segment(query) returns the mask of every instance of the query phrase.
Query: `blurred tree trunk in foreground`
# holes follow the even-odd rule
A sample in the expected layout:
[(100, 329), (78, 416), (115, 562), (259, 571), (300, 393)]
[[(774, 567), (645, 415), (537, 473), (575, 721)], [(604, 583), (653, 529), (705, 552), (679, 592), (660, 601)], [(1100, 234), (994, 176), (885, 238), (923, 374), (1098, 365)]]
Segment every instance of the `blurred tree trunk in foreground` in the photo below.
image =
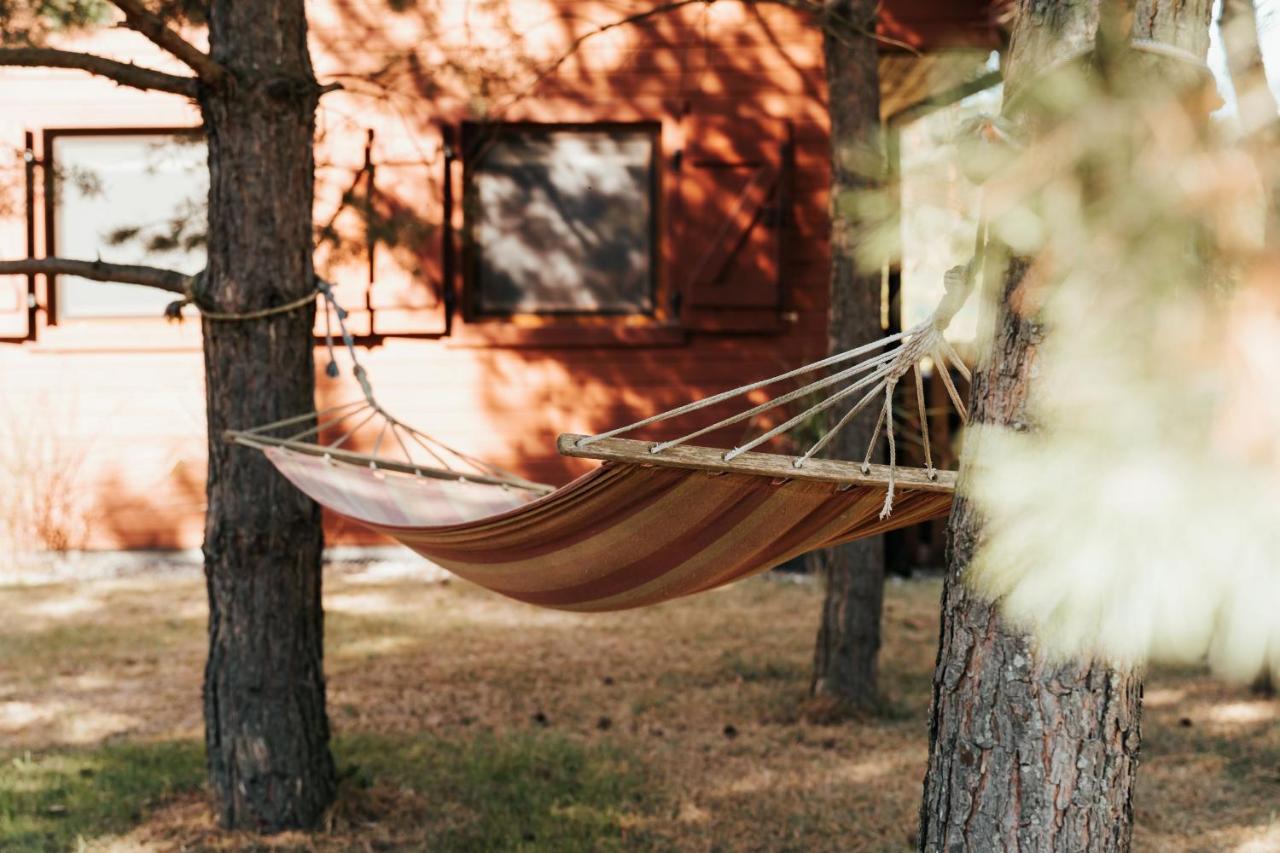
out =
[[(1113, 670), (1101, 664), (1051, 663), (1036, 655), (1027, 637), (1006, 627), (994, 606), (969, 590), (962, 578), (983, 535), (983, 522), (970, 502), (958, 497), (949, 528), (949, 569), (943, 592), (942, 623), (931, 710), (930, 753), (921, 811), (919, 843), (921, 850), (1128, 850), (1132, 832), (1132, 796), (1138, 760), (1141, 683), (1136, 673)], [(1130, 21), (1134, 36), (1175, 45), (1203, 57), (1207, 49), (1210, 0), (1139, 0), (1131, 16), (1107, 6), (1107, 0), (1019, 0), (1006, 65), (1005, 105), (1056, 60), (1094, 46), (1100, 16), (1106, 9), (1118, 39), (1127, 40)], [(1003, 272), (992, 344), (975, 373), (970, 405), (973, 422), (1021, 430), (1032, 429), (1027, 409), (1028, 392), (1044, 330), (1036, 316), (1014, 307), (1031, 260), (1014, 257)], [(1035, 133), (1025, 115), (1006, 117), (1027, 132)]]
[[(261, 424), (311, 410), (314, 405), (313, 337), (314, 304), (252, 322), (203, 322), (209, 447), (208, 505), (204, 551), (209, 598), (209, 647), (204, 694), (209, 774), (221, 823), (226, 827), (273, 830), (315, 826), (332, 799), (336, 785), (325, 706), (320, 559), (323, 544), (319, 508), (278, 474), (262, 454), (223, 442), (222, 431)], [(233, 84), (200, 91), (208, 142), (210, 176), (208, 258), (201, 298), (213, 310), (245, 312), (302, 298), (314, 288), (312, 224), (314, 115), (319, 93), (309, 60), (304, 0), (214, 0), (209, 19), (211, 54), (235, 79)]]
[[(879, 83), (874, 32), (877, 9), (876, 0), (826, 0), (823, 36), (832, 150), (829, 348), (837, 353), (881, 338), (881, 276), (861, 271), (856, 254), (869, 229), (858, 212), (858, 195), (877, 188), (884, 167), (880, 140)], [(885, 566), (884, 538), (877, 536), (829, 549), (818, 556), (826, 584), (821, 623), (816, 642), (811, 694), (831, 710), (864, 709), (874, 706), (877, 694), (877, 672)], [(862, 460), (876, 416), (873, 405), (832, 441), (831, 454), (839, 459)]]

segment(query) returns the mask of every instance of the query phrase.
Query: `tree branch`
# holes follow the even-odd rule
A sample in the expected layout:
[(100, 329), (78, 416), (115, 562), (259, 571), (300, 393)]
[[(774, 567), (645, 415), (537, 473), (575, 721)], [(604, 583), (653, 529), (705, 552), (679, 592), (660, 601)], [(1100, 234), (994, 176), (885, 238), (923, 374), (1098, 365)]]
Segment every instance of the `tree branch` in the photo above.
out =
[(226, 69), (207, 54), (188, 42), (167, 26), (163, 20), (151, 12), (138, 0), (110, 0), (113, 4), (124, 13), (126, 26), (138, 32), (195, 71), (199, 79), (210, 85), (215, 85), (223, 81), (227, 75)]
[(902, 125), (935, 111), (954, 104), (967, 97), (1000, 84), (1003, 80), (1003, 73), (999, 69), (986, 72), (979, 76), (936, 93), (920, 101), (905, 107), (887, 118), (886, 123), (892, 125)]
[(41, 47), (0, 47), (0, 66), (50, 67), (78, 69), (111, 79), (120, 84), (140, 89), (164, 91), (195, 98), (197, 79), (173, 75), (129, 63), (125, 63), (92, 54)]
[(37, 259), (0, 260), (0, 275), (11, 274), (42, 274), (46, 275), (67, 274), (97, 281), (131, 284), (150, 287), (186, 297), (188, 284), (193, 277), (177, 271), (147, 266), (109, 263), (100, 260), (89, 261), (50, 257)]

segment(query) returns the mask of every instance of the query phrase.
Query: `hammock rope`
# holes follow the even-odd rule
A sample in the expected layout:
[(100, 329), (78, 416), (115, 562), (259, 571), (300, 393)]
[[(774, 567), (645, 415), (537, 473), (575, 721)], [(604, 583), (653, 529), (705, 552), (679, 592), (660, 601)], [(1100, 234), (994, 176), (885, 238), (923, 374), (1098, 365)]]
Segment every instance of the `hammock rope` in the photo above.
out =
[[(769, 569), (795, 556), (947, 515), (953, 502), (956, 473), (934, 470), (923, 387), (925, 366), (930, 363), (963, 420), (968, 414), (949, 374), (953, 368), (968, 379), (968, 369), (942, 335), (971, 292), (982, 251), (968, 264), (946, 272), (942, 302), (926, 321), (900, 333), (594, 436), (560, 435), (556, 447), (562, 455), (605, 462), (559, 489), (532, 482), (454, 448), (394, 417), (378, 401), (346, 324), (346, 315), (325, 283), (317, 286), (325, 301), (329, 376), (337, 376), (337, 338), (350, 356), (361, 399), (226, 435), (227, 440), (260, 450), (284, 477), (328, 510), (386, 536), (480, 587), (536, 606), (594, 612), (642, 607), (713, 589)], [(804, 385), (673, 439), (651, 442), (615, 437), (802, 377)], [(899, 444), (912, 430), (895, 428), (895, 393), (909, 372), (913, 374), (925, 468), (898, 468)], [(815, 458), (858, 413), (879, 402), (879, 415), (868, 450), (860, 462)], [(726, 451), (690, 443), (714, 430), (753, 419), (797, 402), (805, 410)], [(842, 404), (848, 408), (797, 456), (755, 452), (755, 448)], [(888, 443), (888, 466), (871, 464), (882, 431)], [(369, 455), (352, 450), (357, 434), (374, 432)], [(327, 444), (316, 443), (330, 431), (340, 434)], [(986, 226), (979, 226), (976, 242), (983, 247)]]
[[(352, 361), (352, 373), (361, 390), (362, 398), (314, 412), (286, 418), (243, 430), (228, 431), (227, 437), (236, 443), (259, 448), (276, 446), (321, 456), (329, 461), (364, 464), (374, 471), (384, 469), (438, 479), (449, 479), (526, 490), (539, 494), (550, 493), (554, 488), (545, 484), (535, 483), (499, 466), (463, 452), (396, 418), (377, 401), (366, 372), (358, 357), (354, 339), (346, 324), (348, 313), (337, 302), (328, 283), (317, 279), (316, 291), (325, 302), (326, 344), (329, 360), (325, 373), (331, 377), (339, 375), (330, 317), (337, 322), (341, 344)], [(341, 449), (358, 433), (379, 418), (378, 431), (371, 454), (361, 454)], [(389, 433), (402, 455), (403, 461), (379, 455)], [(337, 427), (346, 429), (337, 439), (322, 445), (307, 441)], [(281, 436), (274, 433), (278, 430), (302, 423), (310, 423), (304, 430)], [(430, 464), (419, 463), (410, 442), (431, 460)]]
[[(844, 369), (678, 437), (650, 444), (649, 453), (655, 456), (707, 434), (769, 412), (849, 380), (861, 373), (867, 374), (748, 441), (724, 452), (721, 458), (728, 463), (768, 441), (789, 432), (863, 390), (868, 389), (834, 424), (824, 428), (819, 438), (790, 464), (801, 469), (861, 412), (878, 399), (884, 400), (861, 466), (864, 473), (868, 472), (882, 431), (886, 437), (890, 458), (888, 487), (880, 518), (890, 515), (895, 494), (896, 440), (893, 423), (895, 391), (900, 380), (910, 371), (916, 374), (916, 394), (928, 477), (936, 479), (928, 437), (927, 412), (924, 403), (922, 362), (931, 361), (963, 423), (967, 423), (968, 411), (948, 372), (953, 367), (969, 382), (970, 372), (959, 355), (945, 338), (945, 331), (968, 299), (979, 265), (980, 252), (971, 263), (951, 268), (944, 276), (944, 296), (931, 316), (911, 329), (777, 375), (705, 398), (608, 431), (578, 439), (576, 446), (583, 449), (597, 442), (704, 409), (763, 388), (857, 358), (890, 345), (897, 345)], [(985, 243), (985, 228), (980, 225), (977, 244)]]
[[(636, 447), (617, 436), (701, 411), (781, 383), (834, 368), (838, 369), (784, 393), (676, 437), (648, 443), (642, 464), (701, 469), (717, 475), (736, 470), (757, 474), (776, 468), (782, 458), (795, 475), (804, 470), (861, 412), (880, 400), (877, 419), (856, 477), (828, 461), (819, 479), (863, 487), (875, 466), (886, 488), (878, 516), (881, 523), (892, 514), (898, 486), (898, 433), (895, 429), (895, 395), (906, 374), (913, 373), (920, 440), (925, 468), (908, 479), (913, 490), (938, 481), (929, 435), (929, 417), (924, 391), (926, 364), (936, 375), (963, 424), (968, 422), (968, 410), (950, 374), (953, 368), (969, 383), (970, 371), (944, 334), (968, 299), (984, 261), (988, 230), (979, 188), (979, 214), (972, 260), (943, 274), (943, 298), (929, 317), (911, 328), (764, 379), (757, 380), (591, 436), (561, 436), (556, 445), (562, 454), (637, 465)], [(555, 487), (530, 481), (510, 471), (456, 449), (395, 417), (379, 404), (346, 322), (348, 314), (336, 300), (331, 284), (317, 278), (315, 291), (323, 298), (328, 377), (338, 377), (334, 323), (363, 399), (247, 429), (227, 431), (226, 440), (259, 449), (281, 448), (323, 458), (327, 462), (363, 465), (376, 475), (382, 470), (410, 474), (418, 478), (478, 483), (547, 496)], [(763, 416), (824, 392), (828, 395), (744, 442), (722, 452), (688, 445), (706, 434)], [(823, 423), (820, 434), (801, 454), (781, 457), (752, 452), (758, 447), (821, 416)], [(370, 455), (344, 449), (344, 445), (373, 423), (378, 429)], [(882, 432), (887, 444), (889, 466), (871, 465)], [(342, 435), (325, 445), (312, 440), (328, 431), (342, 428)], [(852, 404), (832, 423), (826, 413), (846, 401)], [(401, 458), (381, 456), (384, 446), (395, 447)], [(306, 428), (281, 436), (275, 431), (301, 424)], [(736, 469), (727, 466), (749, 455), (752, 463)], [(672, 455), (687, 447), (691, 452)]]
[[(887, 487), (879, 517), (882, 521), (892, 513), (897, 487), (898, 435), (894, 425), (896, 389), (909, 372), (913, 374), (920, 441), (928, 480), (936, 480), (923, 387), (926, 364), (931, 365), (963, 423), (967, 423), (968, 411), (949, 373), (953, 369), (970, 382), (970, 371), (944, 334), (972, 291), (987, 236), (984, 222), (975, 235), (975, 257), (967, 264), (949, 269), (944, 276), (944, 294), (932, 315), (912, 328), (790, 370), (694, 401), (602, 433), (577, 438), (561, 453), (586, 456), (588, 447), (642, 428), (698, 412), (784, 382), (836, 367), (836, 371), (674, 438), (648, 443), (647, 454), (653, 463), (663, 464), (665, 453), (718, 430), (752, 420), (827, 391), (826, 396), (747, 441), (719, 453), (720, 462), (729, 463), (821, 416), (826, 421), (819, 436), (799, 455), (788, 457), (793, 471), (803, 470), (859, 414), (879, 400), (879, 414), (859, 468), (867, 476), (882, 433), (888, 446)], [(328, 282), (318, 281), (317, 288), (325, 307), (325, 344), (330, 358), (325, 372), (332, 377), (339, 375), (336, 352), (340, 345), (347, 353), (362, 399), (228, 434), (228, 440), (259, 448), (276, 446), (350, 464), (361, 464), (376, 472), (383, 469), (430, 478), (466, 481), (547, 494), (555, 489), (549, 485), (531, 482), (508, 470), (465, 453), (396, 418), (379, 403), (346, 323), (348, 313), (339, 305)], [(370, 454), (343, 449), (361, 430), (377, 428)], [(852, 404), (833, 423), (825, 417), (828, 411), (851, 400)], [(337, 438), (323, 445), (313, 439), (332, 430), (342, 430)], [(276, 431), (302, 424), (306, 428), (280, 436)], [(382, 455), (385, 447), (398, 451), (399, 458)]]

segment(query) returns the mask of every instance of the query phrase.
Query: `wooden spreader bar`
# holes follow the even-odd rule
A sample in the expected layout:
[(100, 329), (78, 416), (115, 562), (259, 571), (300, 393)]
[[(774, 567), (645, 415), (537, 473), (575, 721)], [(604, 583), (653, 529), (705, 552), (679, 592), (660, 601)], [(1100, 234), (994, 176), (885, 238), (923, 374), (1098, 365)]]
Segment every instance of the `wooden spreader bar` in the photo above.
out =
[(522, 489), (542, 495), (554, 491), (554, 487), (530, 481), (500, 478), (477, 473), (465, 473), (422, 465), (416, 465), (385, 458), (310, 443), (287, 440), (250, 432), (228, 430), (223, 433), (224, 441), (258, 449), (270, 446), (318, 457), (328, 457), (341, 462), (361, 466), (371, 465), (377, 469), (443, 480), (460, 481)]
[[(890, 467), (883, 465), (869, 465), (869, 473), (864, 474), (861, 463), (813, 458), (798, 469), (793, 464), (795, 457), (768, 453), (746, 452), (729, 462), (723, 460), (724, 450), (680, 444), (652, 454), (649, 449), (656, 443), (619, 438), (600, 439), (579, 448), (577, 442), (587, 436), (563, 433), (557, 440), (557, 451), (564, 456), (632, 464), (641, 464), (721, 472), (747, 474), (836, 484), (888, 486)], [(955, 490), (956, 472), (941, 470), (935, 472), (936, 479), (930, 479), (927, 471), (920, 468), (898, 467), (893, 471), (896, 489), (949, 493)]]

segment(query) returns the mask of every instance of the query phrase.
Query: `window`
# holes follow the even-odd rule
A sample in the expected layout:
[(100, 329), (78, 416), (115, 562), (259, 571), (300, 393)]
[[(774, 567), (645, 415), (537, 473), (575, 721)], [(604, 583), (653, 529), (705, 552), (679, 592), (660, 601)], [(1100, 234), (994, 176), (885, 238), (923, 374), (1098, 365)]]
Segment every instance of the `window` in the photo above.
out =
[[(171, 133), (87, 134), (50, 132), (54, 181), (51, 254), (73, 258), (156, 265), (194, 274), (204, 267), (205, 213), (208, 183), (205, 142), (198, 136)], [(159, 317), (173, 296), (150, 288), (88, 281), (74, 276), (59, 276), (56, 300), (58, 318)]]
[(467, 164), (466, 224), (470, 308), (475, 315), (506, 316), (517, 314), (650, 314), (654, 311), (656, 258), (655, 237), (657, 125), (588, 126), (508, 125), (486, 131), (469, 146), (476, 153)]

